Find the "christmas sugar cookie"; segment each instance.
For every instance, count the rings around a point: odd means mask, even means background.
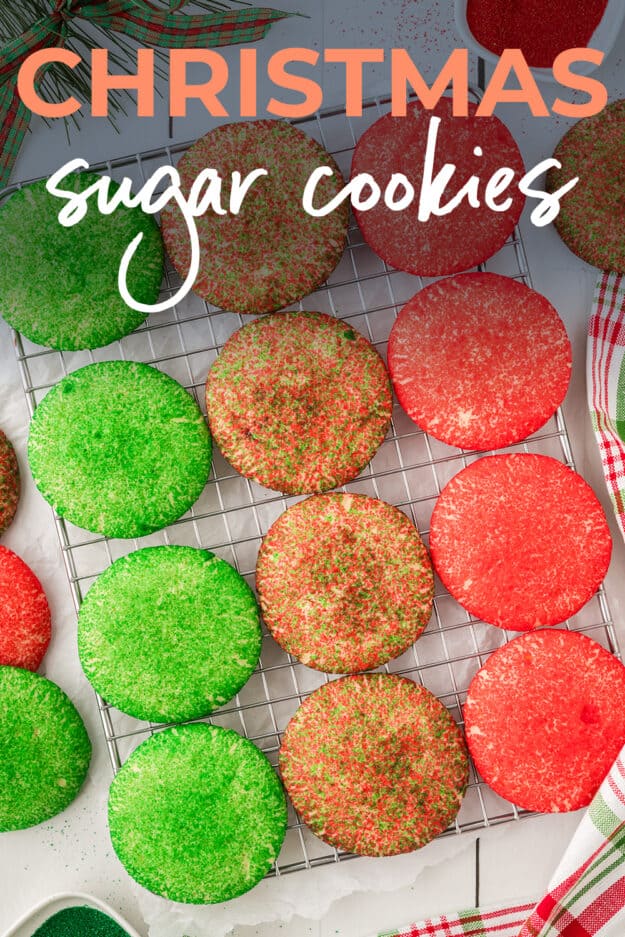
[[[556,148],[554,158],[561,163],[561,169],[551,169],[547,176],[547,189],[553,192],[574,178],[579,177],[578,185],[562,199],[560,212],[555,221],[556,228],[567,246],[589,264],[604,270],[625,273],[625,212],[622,199],[625,137],[625,100],[619,100],[609,105],[597,115],[580,121],[567,132]]]
[[[237,693],[254,670],[260,654],[261,632],[257,604],[251,588],[232,566],[207,551],[180,546],[163,546],[137,551],[116,561],[91,587],[79,612],[78,647],[82,667],[91,684],[108,703],[139,719],[158,722],[170,722],[197,719],[225,703]]]
[[[446,485],[433,511],[430,532],[430,549],[435,568],[448,591],[472,614],[499,627],[519,631],[557,624],[576,613],[594,594],[608,571],[612,544],[605,513],[591,488],[582,477],[554,459],[541,455],[516,453],[485,457],[463,469]]]
[[[287,727],[280,754],[280,766],[284,783],[297,811],[317,836],[334,846],[360,855],[379,856],[398,854],[418,849],[446,829],[456,816],[468,782],[468,760],[462,735],[448,711],[429,691],[407,679],[385,674],[350,676],[321,686],[304,702]]]
[[[37,487],[59,515],[77,526],[110,537],[125,538],[140,537],[163,528],[183,515],[201,495],[211,467],[211,441],[202,413],[192,397],[173,379],[148,365],[127,361],[106,361],[77,370],[58,383],[37,407],[31,426],[28,451],[31,469]]]
[[[9,665],[33,671],[37,670],[49,645],[51,634],[51,615],[49,606],[41,584],[33,572],[21,558],[7,548],[0,546],[0,665]]]
[[[370,173],[384,192],[394,174],[403,173],[415,188],[416,197],[410,206],[398,212],[388,208],[382,199],[371,211],[356,210],[355,214],[365,240],[382,259],[397,269],[421,276],[441,276],[463,271],[484,262],[498,251],[512,234],[523,208],[524,200],[517,186],[524,173],[524,165],[517,145],[504,124],[496,117],[476,117],[476,105],[470,102],[468,117],[453,117],[451,98],[444,97],[432,111],[425,110],[418,102],[409,104],[406,117],[382,116],[364,133],[355,149],[351,174]],[[479,189],[480,208],[473,207],[465,200],[448,215],[431,216],[428,221],[419,221],[419,195],[425,161],[430,121],[432,117],[440,119],[433,175],[447,164],[453,164],[457,170],[440,203],[445,206],[475,174],[482,180]],[[493,211],[484,202],[486,182],[503,166],[511,168],[516,174],[505,196],[511,198],[511,206],[505,211]]]
[[[72,703],[59,687],[43,677],[15,667],[0,666],[0,750],[3,754],[0,760],[0,832],[28,828],[49,819],[64,810],[76,797],[86,777],[91,755],[91,744],[80,716]]]
[[[18,463],[13,446],[2,430],[0,430],[0,535],[2,535],[12,522],[16,512],[20,496],[20,480]]]
[[[419,637],[431,616],[434,588],[433,573],[427,552],[416,528],[401,511],[379,500],[360,495],[335,493],[315,496],[291,507],[271,526],[259,553],[256,581],[265,622],[277,642],[306,665],[325,672],[346,673],[372,669],[401,654]]]
[[[302,198],[308,179],[318,167],[329,166],[334,172],[334,177],[323,179],[319,185],[316,206],[326,205],[341,189],[344,183],[334,159],[315,141],[298,129],[283,121],[260,120],[227,124],[214,129],[192,146],[178,163],[183,192],[187,195],[199,174],[208,167],[214,168],[224,181],[221,199],[222,215],[210,207],[196,221],[201,247],[200,271],[193,288],[201,297],[226,310],[244,313],[266,313],[288,306],[311,293],[324,282],[339,262],[345,248],[349,210],[346,202],[326,217],[315,218],[303,209]],[[165,246],[183,281],[187,277],[192,259],[188,227],[178,207],[170,204],[163,212],[162,221]],[[261,168],[269,174],[256,180],[247,193],[237,214],[230,212],[231,180],[232,172],[239,172],[243,178]]]
[[[541,630],[518,638],[493,653],[471,683],[464,711],[466,735],[471,754],[482,777],[501,796],[525,809],[543,812],[559,812],[579,809],[589,804],[625,742],[625,668],[616,658],[594,641],[581,634],[559,630]]]
[[[462,448],[483,450],[501,448],[520,441],[544,425],[563,400],[569,384],[572,360],[570,343],[563,322],[547,299],[516,280],[490,273],[466,273],[435,282],[418,293],[401,311],[389,338],[388,361],[395,392],[405,411],[422,429],[446,443]]]
[[[64,227],[57,218],[65,202],[48,193],[45,180],[25,187],[13,194],[0,209],[0,313],[10,325],[34,343],[61,350],[89,349],[104,346],[134,331],[145,320],[145,315],[129,308],[119,295],[118,280],[119,265],[128,246],[139,233],[144,236],[129,268],[128,285],[130,293],[137,301],[151,305],[157,302],[163,273],[163,250],[159,228],[152,217],[138,208],[118,207],[111,215],[101,215],[93,200],[84,219],[73,227]],[[63,184],[66,191],[83,192],[100,178],[94,173],[80,173],[68,177]],[[117,184],[111,183],[111,196],[118,189]]]
[[[319,492],[339,486],[354,478],[366,465],[381,444],[391,421],[392,397],[389,379],[382,359],[366,339],[345,322],[318,312],[287,312],[261,318],[244,326],[231,337],[209,373],[207,384],[207,411],[212,434],[224,455],[236,470],[269,488],[294,494]]]
[[[231,730],[200,723],[163,730],[141,744],[119,771],[111,786],[108,812],[111,837],[115,851],[131,876],[147,889],[170,900],[196,904],[220,903],[241,895],[259,882],[277,859],[286,832],[287,812],[284,792],[274,769],[261,751]]]

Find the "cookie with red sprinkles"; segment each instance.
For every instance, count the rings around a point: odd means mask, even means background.
[[[625,207],[623,203],[623,186],[625,135],[625,98],[610,104],[596,116],[582,119],[567,132],[556,148],[553,157],[561,163],[561,168],[550,169],[547,175],[547,190],[553,192],[574,178],[579,177],[578,185],[563,197],[555,225],[562,239],[569,249],[588,263],[603,270],[625,273]]]
[[[484,450],[501,448],[522,440],[545,424],[561,403],[569,386],[572,359],[570,343],[562,320],[547,299],[517,280],[491,273],[471,273],[458,275],[430,284],[404,306],[390,333],[388,352],[389,371],[399,402],[414,422],[437,439],[458,448]]]
[[[18,463],[13,446],[2,430],[0,430],[0,536],[7,529],[13,520],[16,512],[20,496],[20,480]]]
[[[367,674],[347,677],[325,684],[306,699],[287,727],[280,751],[280,765],[283,781],[298,813],[316,835],[334,847],[364,856],[384,856],[409,852],[425,845],[448,827],[458,812],[468,781],[468,759],[462,734],[447,709],[426,689],[405,678],[384,674]]]
[[[197,177],[209,167],[217,171],[223,181],[221,192],[221,215],[210,206],[196,221],[201,249],[200,270],[193,287],[197,294],[220,308],[245,314],[271,312],[296,302],[312,292],[325,281],[341,259],[346,243],[349,209],[346,202],[326,217],[315,218],[302,207],[302,197],[308,180],[317,167],[328,166],[334,170],[334,177],[320,180],[314,207],[321,207],[333,199],[345,184],[333,158],[321,145],[297,128],[278,120],[258,120],[223,125],[210,131],[188,150],[177,165],[183,193],[187,198]],[[171,203],[162,213],[162,230],[166,248],[180,276],[185,279],[190,268],[191,248],[187,225],[178,206]],[[232,190],[232,172],[240,172],[243,178],[262,168],[269,174],[256,180],[248,191],[237,214],[229,212]]]
[[[524,206],[524,198],[517,186],[525,171],[520,151],[508,129],[497,117],[476,117],[476,105],[470,101],[468,117],[453,117],[451,98],[443,97],[433,110],[428,111],[418,102],[409,103],[406,117],[393,117],[390,113],[377,120],[361,137],[355,149],[351,172],[352,178],[361,173],[371,174],[384,193],[394,174],[403,173],[417,193],[411,204],[399,210],[389,209],[382,198],[371,210],[356,210],[355,215],[364,238],[379,257],[397,269],[421,276],[442,276],[464,271],[487,260],[503,246],[513,232]],[[479,207],[474,207],[465,199],[446,216],[433,215],[426,221],[419,220],[420,190],[422,186],[430,120],[439,118],[434,177],[447,163],[458,167],[445,191],[440,203],[445,206],[475,174],[481,179],[478,189]],[[485,202],[486,183],[503,165],[514,170],[514,177],[506,194],[512,201],[506,211],[493,211]]]
[[[38,579],[26,563],[9,549],[0,546],[0,665],[10,665],[33,671],[37,670],[49,645],[51,634],[51,613],[44,591]]]
[[[560,630],[542,630],[519,637],[493,653],[471,682],[464,710],[466,736],[470,752],[482,777],[500,796],[525,809],[542,812],[560,812],[576,810],[589,804],[625,742],[625,667],[597,642],[579,633]]]
[[[378,499],[350,493],[333,493],[314,496],[291,507],[274,523],[264,540],[258,558],[256,582],[265,622],[277,643],[309,667],[331,673],[352,673],[374,668],[403,653],[422,633],[431,615],[434,589],[433,573],[428,554],[416,528],[400,510]]]
[[[383,441],[391,420],[392,392],[384,363],[371,344],[347,323],[321,312],[284,312],[255,320],[233,333],[208,375],[206,394],[208,417],[212,433],[224,456],[237,471],[269,488],[291,494],[314,493],[335,488],[354,478],[365,467]]]
[[[592,489],[581,476],[551,457],[536,454],[516,453],[484,457],[461,471],[445,486],[433,511],[430,530],[430,549],[434,566],[446,588],[466,610],[486,622],[517,632],[560,623],[578,611],[594,594],[608,571],[612,542],[605,514]]]

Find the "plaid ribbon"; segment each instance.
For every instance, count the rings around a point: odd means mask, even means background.
[[[120,32],[142,44],[164,48],[206,48],[258,41],[263,38],[273,23],[290,15],[277,10],[265,8],[248,8],[212,15],[188,15],[177,12],[189,0],[171,0],[169,12],[163,11],[147,0],[105,0],[99,3],[90,3],[83,0],[56,0],[50,13],[32,25],[26,32],[0,49],[0,188],[7,185],[30,120],[30,111],[21,103],[17,90],[17,74],[24,60],[35,51],[64,45],[68,30],[68,23],[75,18],[82,18],[104,29]]]
[[[587,394],[592,423],[598,442],[607,486],[622,534],[625,536],[625,430],[625,277],[615,273],[603,273],[597,284],[592,312],[589,324],[587,354]]]
[[[615,762],[584,816],[549,885],[547,893],[538,904],[520,904],[510,907],[483,910],[475,909],[457,914],[437,917],[397,930],[385,932],[377,937],[598,937],[625,907],[625,747]],[[625,913],[621,932],[625,932]]]

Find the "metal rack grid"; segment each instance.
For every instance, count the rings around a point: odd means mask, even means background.
[[[55,518],[76,610],[94,579],[118,557],[139,548],[163,543],[206,547],[237,567],[252,586],[259,543],[271,524],[296,499],[274,493],[235,473],[216,449],[211,477],[202,496],[189,513],[163,532],[135,541],[108,541]],[[41,349],[15,333],[16,352],[31,413],[51,386],[68,373],[89,363],[116,358],[144,361],[163,370],[190,390],[205,413],[204,386],[207,373],[228,336],[250,318],[220,311],[192,295],[173,310],[154,315],[133,334],[102,350],[72,353]],[[345,490],[369,494],[395,504],[413,520],[427,543],[430,514],[442,487],[463,467],[484,454],[457,450],[425,435],[395,404],[389,435],[369,465]],[[462,707],[470,680],[492,651],[514,636],[472,618],[447,594],[437,579],[433,616],[424,634],[410,650],[381,669],[416,679],[438,696],[462,726]],[[345,256],[326,284],[295,308],[319,309],[341,317],[365,334],[384,357],[389,330],[401,306],[428,281],[390,269],[365,244],[352,219]],[[287,654],[265,632],[259,668],[236,698],[206,720],[239,731],[256,743],[276,766],[281,734],[303,698],[328,678],[303,666]],[[361,118],[346,118],[342,110],[328,111],[297,123],[334,155],[343,172],[348,174],[352,150],[363,130],[388,109],[386,100],[369,101]],[[522,812],[493,793],[472,768],[469,787],[459,815],[445,835],[482,828],[519,818]],[[316,839],[289,806],[289,826],[284,847],[272,873],[278,875],[350,858]],[[114,771],[143,739],[164,726],[140,722],[117,711],[98,698],[103,728]],[[190,144],[184,143],[92,166],[117,178],[127,174],[140,184],[160,165],[174,164]],[[603,588],[566,626],[587,633],[617,655],[619,650]],[[540,432],[508,450],[548,454],[573,467],[573,459],[563,415],[560,410]],[[522,238],[518,229],[501,251],[482,268],[501,273],[532,285]],[[168,266],[163,294],[172,295],[180,280]]]

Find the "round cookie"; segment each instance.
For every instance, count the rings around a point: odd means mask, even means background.
[[[33,671],[37,670],[47,650],[51,636],[51,615],[46,596],[39,580],[23,560],[7,548],[0,546],[0,665],[14,666]]]
[[[382,501],[349,493],[334,493],[314,496],[291,507],[272,525],[261,547],[255,578],[264,619],[276,642],[306,665],[325,672],[349,673],[372,669],[403,653],[420,635],[428,623],[433,606],[434,580],[428,554],[416,528],[401,511]]]
[[[241,895],[259,882],[277,859],[286,832],[287,814],[286,801],[280,781],[265,755],[249,741],[231,730],[200,723],[163,730],[141,744],[126,762],[111,784],[108,814],[111,839],[117,855],[131,876],[145,888],[172,901],[200,904],[219,903]]]
[[[544,425],[560,405],[569,386],[572,361],[571,347],[563,322],[547,299],[518,281],[492,273],[471,273],[453,276],[425,287],[403,308],[390,333],[388,352],[388,364],[397,398],[408,415],[426,432],[450,445],[466,449],[484,450],[501,448],[520,441]]]
[[[361,137],[354,151],[351,174],[352,178],[361,173],[371,174],[383,192],[394,174],[403,173],[413,185],[416,195],[411,205],[399,211],[388,208],[382,198],[377,206],[367,211],[355,210],[355,215],[364,238],[379,257],[397,269],[421,276],[442,276],[466,270],[487,260],[503,246],[513,232],[524,206],[524,198],[518,189],[518,183],[524,174],[524,165],[517,145],[505,125],[496,117],[476,117],[476,104],[470,101],[468,117],[453,117],[451,98],[443,97],[433,110],[425,110],[418,101],[408,104],[407,117],[393,117],[390,113],[378,119]],[[465,200],[449,214],[442,216],[433,215],[425,222],[419,220],[419,193],[422,181],[431,118],[440,118],[434,166],[434,176],[448,163],[459,167],[440,202],[446,205],[475,173],[483,180],[479,188],[480,208],[473,207]],[[510,209],[498,212],[492,211],[484,202],[486,181],[503,166],[509,167],[516,173],[506,196],[512,199]],[[481,148],[481,155],[475,155],[475,147]]]
[[[13,521],[20,498],[20,479],[18,463],[13,446],[2,430],[0,430],[0,536],[4,533]]]
[[[13,194],[0,209],[0,224],[3,234],[0,244],[0,313],[12,327],[37,344],[60,350],[92,349],[106,345],[134,331],[145,320],[145,315],[128,307],[121,298],[118,287],[119,267],[126,248],[140,232],[144,235],[129,269],[128,286],[133,299],[152,305],[158,300],[163,272],[163,250],[160,232],[154,218],[138,208],[118,207],[111,215],[101,215],[92,196],[85,217],[72,228],[63,227],[57,217],[67,202],[48,193],[44,180],[24,187]],[[82,193],[100,179],[98,175],[87,172],[70,175],[62,184],[66,192]],[[109,193],[113,196],[120,186],[112,182]]]
[[[380,856],[403,853],[419,848],[444,831],[456,816],[468,782],[468,760],[462,735],[448,711],[429,691],[407,679],[384,674],[368,674],[343,678],[320,687],[304,702],[287,727],[280,753],[280,766],[284,783],[297,811],[318,837],[335,847],[361,855]]]
[[[567,132],[556,148],[553,157],[561,163],[561,169],[549,169],[546,182],[548,191],[553,192],[574,178],[579,177],[578,185],[562,199],[560,211],[554,223],[562,239],[571,250],[588,263],[603,270],[625,273],[625,216],[622,199],[625,137],[625,100],[619,100],[610,104],[596,116],[582,119]]]
[[[241,313],[263,313],[275,311],[298,301],[322,284],[338,264],[345,247],[350,207],[345,203],[325,217],[315,218],[303,209],[302,198],[308,179],[318,167],[330,166],[335,176],[321,180],[315,201],[315,207],[323,206],[338,194],[345,183],[334,160],[319,144],[296,127],[280,120],[258,120],[223,125],[211,131],[192,146],[178,163],[183,193],[187,196],[200,173],[211,167],[223,178],[221,205],[227,212],[221,216],[211,207],[196,220],[201,249],[200,270],[195,282],[194,291],[218,307]],[[166,206],[162,215],[163,235],[168,253],[183,280],[189,275],[191,248],[188,227],[177,205]],[[266,169],[269,175],[256,180],[246,195],[238,214],[230,214],[231,178],[235,170],[244,177],[260,168]]]
[[[542,812],[558,812],[576,810],[589,804],[625,742],[625,668],[616,658],[594,641],[579,633],[557,630],[541,631],[520,636],[493,653],[471,682],[464,710],[466,737],[472,757],[481,776],[499,795],[525,809]]]
[[[141,537],[163,528],[182,516],[199,497],[208,479],[211,463],[211,440],[202,413],[192,397],[174,380],[149,365],[125,361],[107,361],[78,369],[59,382],[38,406],[31,424],[28,453],[34,480],[41,493],[61,517],[84,529],[114,538]]]
[[[164,546],[139,550],[114,562],[99,578],[87,593],[79,614],[78,647],[83,671],[95,689],[109,704],[136,718],[157,722],[185,721],[203,716],[230,700],[251,676],[260,656],[261,632],[258,607],[252,590],[234,568],[210,552],[182,546]]]
[[[285,312],[255,320],[237,331],[229,340],[209,373],[206,393],[208,417],[212,433],[223,454],[237,471],[269,488],[292,494],[319,492],[340,486],[357,476],[381,445],[389,425],[392,411],[392,395],[387,372],[380,356],[365,338],[343,321],[319,312]]]
[[[430,532],[430,547],[433,563],[445,587],[470,613],[498,627],[519,631],[557,624],[576,613],[594,594],[608,571],[612,542],[605,515],[596,495],[582,477],[558,461],[543,455],[516,453],[485,457],[463,469],[446,485],[433,511]]]
[[[25,670],[14,667],[0,666],[0,746],[3,756],[0,760],[0,832],[22,829],[36,825],[60,813],[75,799],[86,777],[91,755],[91,744],[80,716],[72,703],[62,690],[49,680]]]

